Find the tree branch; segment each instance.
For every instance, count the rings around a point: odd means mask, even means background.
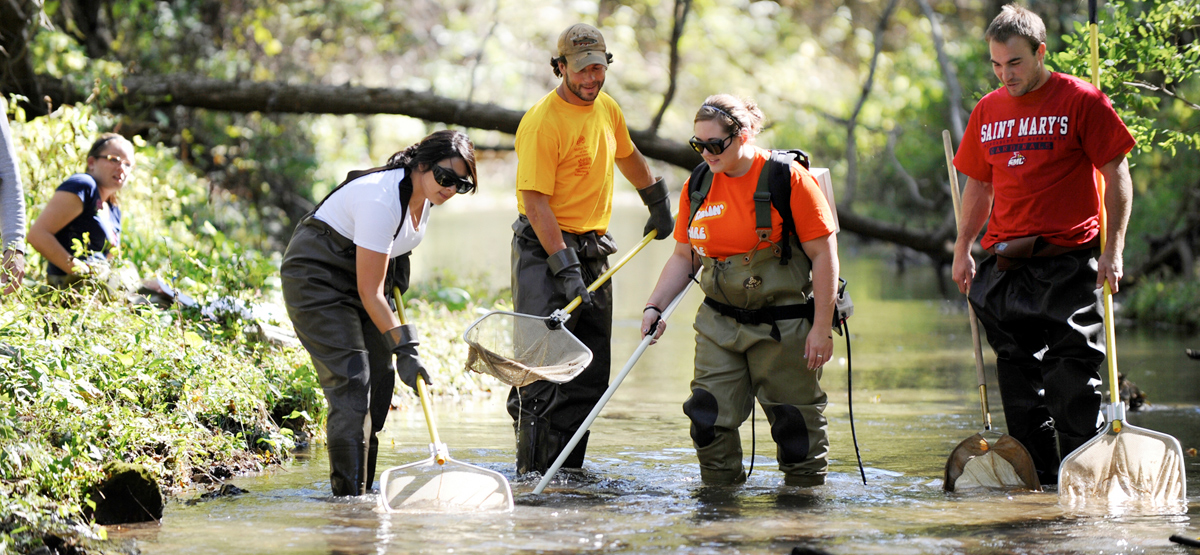
[[[477,72],[483,60],[485,51],[485,47],[488,41],[494,34],[500,20],[498,16],[499,6],[500,0],[494,0],[491,19],[492,23],[487,32],[481,40],[477,51],[472,54],[473,62],[470,74],[470,81],[466,101],[471,103],[476,87],[476,78]]]
[[[1160,86],[1140,81],[1133,81],[1129,82],[1123,82],[1122,84],[1129,86],[1161,93],[1165,95],[1176,99],[1182,102],[1186,105],[1195,110],[1200,110],[1200,105],[1190,101],[1164,86]]]
[[[675,0],[674,21],[670,46],[669,71],[669,84],[661,106],[651,123],[648,132],[656,134],[666,111],[674,96],[677,85],[677,76],[679,57],[678,47],[682,36],[687,16],[690,10],[691,0]]]
[[[897,127],[888,133],[886,150],[892,165],[898,173],[908,192],[910,200],[923,208],[930,209],[934,207],[936,202],[926,199],[920,194],[919,185],[915,179],[906,170],[896,156],[894,146],[899,134],[902,132],[901,128]]]
[[[964,119],[965,111],[961,102],[963,95],[962,89],[958,79],[956,69],[945,52],[944,39],[939,19],[927,0],[917,0],[924,14],[931,24],[931,33],[938,61],[944,76],[949,107],[949,114],[953,136],[955,143],[960,143],[965,129]]]
[[[130,75],[124,80],[125,90],[109,107],[116,112],[135,112],[145,108],[175,106],[237,112],[349,114],[396,114],[470,128],[493,130],[514,134],[524,113],[491,104],[478,104],[437,96],[427,92],[347,86],[303,85],[270,82],[222,81],[190,75]],[[924,253],[937,260],[946,260],[950,255],[951,227],[933,231],[917,230],[855,214],[847,206],[839,207],[839,223],[844,230],[869,238],[896,243]],[[647,156],[690,171],[703,159],[686,144],[661,138],[649,130],[631,130],[630,134],[638,149]],[[57,93],[63,98],[78,100],[80,96],[64,90],[62,83],[57,81]]]
[[[883,47],[883,36],[891,16],[899,0],[890,0],[879,20],[874,35],[874,49],[870,64],[867,78],[863,84],[860,97],[847,123],[847,133],[846,154],[847,168],[845,188],[845,201],[846,205],[852,205],[856,196],[857,176],[857,146],[855,135],[857,120],[873,86],[873,82],[879,57]]]

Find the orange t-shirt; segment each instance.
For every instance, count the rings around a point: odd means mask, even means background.
[[[711,189],[690,226],[687,217],[691,210],[687,183],[683,188],[679,204],[679,215],[673,237],[681,243],[689,243],[699,255],[723,260],[730,256],[742,255],[754,249],[757,243],[754,196],[759,176],[769,156],[769,151],[756,147],[755,158],[749,171],[740,177],[732,178],[722,173],[714,174]],[[800,164],[793,162],[791,166],[791,208],[799,241],[804,242],[820,238],[834,232],[836,228],[832,212],[814,177]],[[772,229],[771,240],[777,242],[783,238],[782,218],[772,205],[771,211]],[[757,248],[768,248],[770,244],[764,243]]]

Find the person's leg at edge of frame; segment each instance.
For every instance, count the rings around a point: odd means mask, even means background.
[[[759,401],[771,427],[771,434],[777,446],[777,458],[780,470],[784,473],[784,485],[810,487],[824,484],[827,471],[829,445],[826,418],[823,413],[829,400],[819,383],[822,370],[808,370],[806,360],[795,355],[804,352],[804,344],[811,325],[807,320],[797,319],[777,322],[781,335],[781,341],[775,341],[765,333],[747,352],[751,378]]]
[[[740,325],[731,319],[720,315],[707,305],[701,305],[696,320],[695,374],[690,386],[691,394],[682,407],[691,422],[690,432],[699,462],[701,479],[705,485],[730,485],[743,483],[747,478],[742,461],[743,455],[739,427],[749,417],[754,401],[750,390],[751,384],[745,356],[740,350],[734,349]]]

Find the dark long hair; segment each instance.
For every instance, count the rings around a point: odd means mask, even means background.
[[[471,180],[476,186],[472,193],[479,189],[473,143],[466,134],[456,130],[440,130],[429,135],[416,144],[394,154],[389,159],[385,167],[391,169],[403,167],[411,171],[429,171],[440,160],[457,157],[464,160],[468,168]]]

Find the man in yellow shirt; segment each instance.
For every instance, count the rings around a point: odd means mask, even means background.
[[[614,100],[601,91],[611,58],[599,29],[580,23],[567,28],[559,37],[557,54],[550,60],[556,76],[563,78],[560,85],[537,102],[523,117],[516,135],[518,217],[514,224],[512,289],[515,311],[545,317],[579,296],[583,301],[566,323],[568,329],[593,351],[593,361],[579,376],[564,385],[541,381],[510,391],[507,409],[514,419],[517,438],[517,473],[546,472],[607,388],[609,376],[612,309],[611,282],[589,294],[585,287],[608,269],[607,256],[618,248],[608,229],[611,214],[614,166],[635,186],[651,213],[645,231],[657,230],[657,240],[670,236],[673,226],[667,188],[662,179],[654,177],[646,160],[631,141],[622,112]],[[581,469],[587,444],[586,434],[562,467]]]

